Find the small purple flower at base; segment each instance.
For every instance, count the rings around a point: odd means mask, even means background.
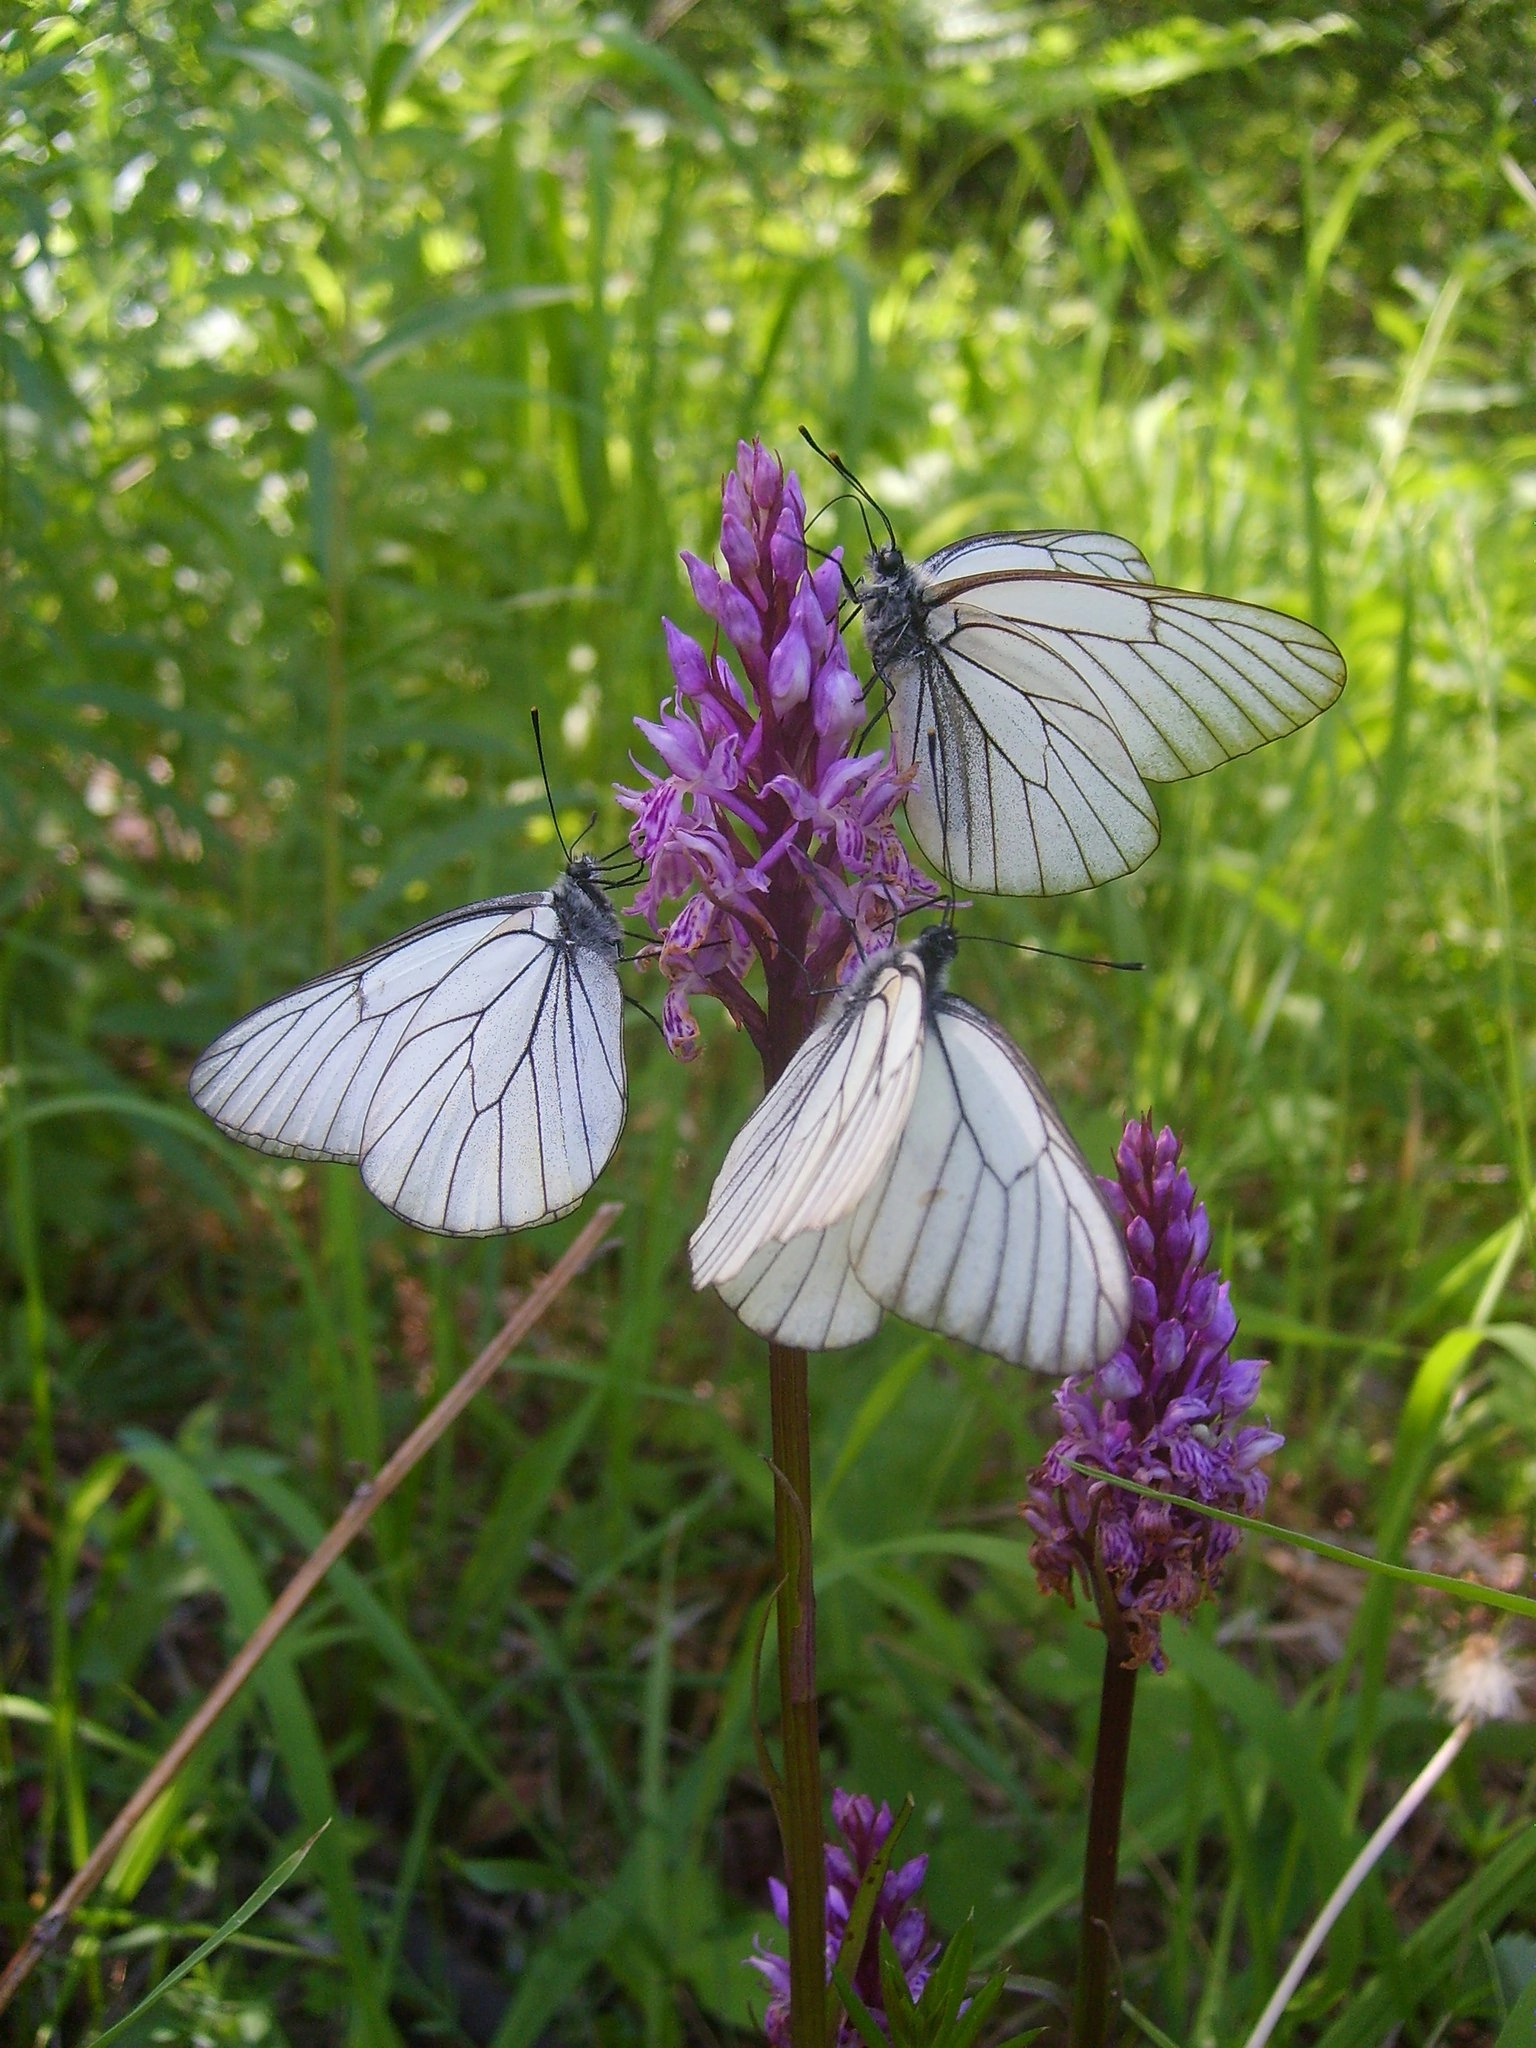
[[[879,1929],[888,1930],[914,2002],[921,1997],[941,1948],[931,1937],[926,1912],[914,1899],[926,1876],[929,1858],[921,1855],[886,1873],[864,1948],[851,1976],[856,1990],[874,2017],[884,2025],[885,2011],[878,1956]],[[829,1843],[826,1849],[826,1957],[829,1982],[862,1880],[888,1839],[894,1821],[889,1805],[837,1789],[832,1798],[833,1817],[847,1847]],[[790,2027],[790,1968],[787,1960],[761,1948],[747,1963],[762,1973],[773,1994],[764,2020],[770,2048],[793,2048]],[[781,1925],[788,1926],[788,1893],[780,1881],[769,1880],[773,1906]],[[837,2048],[856,2048],[861,2036],[845,2015],[837,2037]]]
[[[1074,1375],[1054,1397],[1063,1432],[1033,1476],[1023,1514],[1036,1536],[1030,1555],[1042,1588],[1073,1600],[1076,1581],[1097,1601],[1096,1565],[1127,1632],[1133,1664],[1166,1668],[1160,1640],[1163,1616],[1188,1614],[1213,1592],[1240,1532],[1180,1507],[1134,1495],[1070,1469],[1075,1462],[1231,1511],[1255,1516],[1265,1503],[1269,1481],[1259,1464],[1285,1441],[1266,1427],[1237,1425],[1258,1394],[1263,1361],[1231,1359],[1229,1348],[1238,1326],[1225,1281],[1205,1264],[1210,1244],[1209,1219],[1180,1160],[1181,1143],[1172,1130],[1138,1119],[1128,1123],[1116,1155],[1118,1179],[1100,1183],[1123,1226],[1133,1275],[1133,1315],[1122,1347],[1098,1372]]]
[[[637,720],[665,772],[640,767],[644,789],[617,788],[618,801],[635,815],[629,841],[650,872],[632,907],[658,933],[660,966],[670,985],[662,1020],[670,1049],[686,1060],[697,1050],[698,1031],[689,1005],[697,993],[717,997],[767,1058],[771,1014],[793,1011],[787,1042],[796,1044],[813,1021],[820,994],[868,955],[891,944],[899,917],[939,896],[937,885],[912,864],[893,822],[911,780],[882,749],[862,756],[851,751],[866,720],[863,696],[840,635],[841,558],[809,567],[801,485],[760,443],[744,443],[724,484],[720,551],[729,575],[690,554],[683,557],[695,597],[717,629],[712,652],[665,620],[668,655],[677,687],[656,721]],[[744,984],[754,957],[768,976],[768,1012]],[[745,684],[718,650],[722,635],[736,653]]]

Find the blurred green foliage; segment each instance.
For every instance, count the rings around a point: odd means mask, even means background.
[[[1130,534],[1164,578],[1302,609],[1341,641],[1353,675],[1343,703],[1308,734],[1164,796],[1165,845],[1140,874],[1082,900],[974,908],[971,928],[1147,961],[1134,979],[972,948],[960,984],[1020,1036],[1101,1160],[1125,1112],[1147,1106],[1183,1131],[1286,1448],[1276,1508],[1444,1569],[1520,1577],[1536,1483],[1530,1269],[1536,448],[1536,36],[1526,9],[1389,0],[1257,18],[1236,6],[661,0],[650,14],[560,5],[91,0],[53,11],[17,3],[0,20],[0,817],[6,1665],[0,1736],[0,1915],[12,1939],[102,1826],[369,1460],[449,1381],[570,1225],[504,1244],[438,1244],[395,1225],[343,1173],[257,1160],[199,1123],[180,1094],[190,1056],[242,1007],[441,906],[550,880],[555,855],[527,715],[545,709],[562,820],[617,842],[631,720],[666,689],[659,614],[691,623],[676,547],[706,547],[736,435],[759,432],[792,457],[800,419],[864,470],[913,553],[986,525],[1094,523]],[[70,1947],[31,1986],[20,2040],[88,2040],[328,1815],[339,1816],[294,1883],[156,2009],[177,2041],[705,2042],[751,2026],[748,1951],[777,1851],[751,1761],[749,1663],[768,1575],[764,1398],[757,1352],[714,1302],[692,1300],[680,1251],[753,1080],[721,1017],[686,1073],[635,1023],[631,1128],[607,1185],[629,1203],[623,1242],[400,1500],[122,1862]],[[828,1775],[881,1796],[914,1794],[936,1918],[1033,1980],[1067,1972],[1099,1642],[1036,1594],[1010,1507],[1051,1426],[1046,1388],[898,1329],[816,1367]],[[1421,1668],[1455,1618],[1252,1554],[1140,1701],[1122,1947],[1127,1996],[1181,2043],[1240,2039],[1289,1944],[1435,1734]],[[1490,1729],[1341,1929],[1298,2010],[1304,2039],[1491,2041],[1529,1974],[1532,1737]],[[997,2011],[1007,2032],[1040,2016],[1021,1990]],[[863,545],[847,505],[819,529]]]

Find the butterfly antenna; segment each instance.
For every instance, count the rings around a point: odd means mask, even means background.
[[[1025,942],[1020,942],[992,936],[967,933],[965,944],[988,943],[1085,966],[1124,972],[1144,972],[1145,962],[1116,960],[1095,956],[1085,956],[1070,952]]]
[[[598,813],[595,809],[591,814],[587,825],[571,844],[569,852],[571,857],[573,857],[582,840],[594,829],[598,818]]]
[[[566,846],[561,830],[552,792],[542,740],[540,716],[538,709],[534,707],[530,714],[541,777],[551,818],[558,841],[569,866],[572,849]]]
[[[898,546],[893,525],[883,506],[863,484],[857,476],[840,456],[821,447],[802,424],[798,431],[812,451],[824,461],[848,484],[859,499],[876,513],[886,529],[890,546],[894,549]],[[872,533],[870,539],[872,549],[874,544]],[[867,517],[865,523],[868,532]]]

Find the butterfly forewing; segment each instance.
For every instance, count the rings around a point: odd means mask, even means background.
[[[984,615],[996,624],[991,665],[1018,688],[1029,689],[1041,655],[1053,655],[1072,669],[1120,736],[1139,773],[1156,782],[1196,775],[1299,728],[1332,703],[1345,681],[1343,659],[1327,638],[1302,621],[1241,602],[1164,589],[1136,590],[1084,578],[1008,577],[955,583],[946,578],[932,594],[973,632]]]
[[[196,1062],[188,1085],[194,1102],[228,1133],[264,1151],[284,1156],[357,1163],[362,1149],[363,1122],[374,1087],[425,997],[486,935],[542,898],[511,897],[473,906],[448,918],[438,918],[256,1010],[223,1033]]]
[[[1130,1277],[1121,1236],[1092,1175],[1033,1068],[1002,1031],[969,1005],[944,995],[931,1008],[923,1071],[904,1134],[888,1173],[853,1217],[849,1251],[858,1278],[873,1299],[896,1314],[1035,1370],[1065,1373],[1094,1368],[1111,1355],[1123,1336],[1130,1312]]]
[[[694,1286],[721,1285],[744,1271],[759,1249],[832,1224],[856,1205],[899,1137],[917,1079],[923,1036],[924,976],[914,954],[872,962],[843,1001],[810,1036],[733,1142],[712,1190],[708,1211],[691,1242]]]
[[[924,560],[924,572],[932,578],[947,580],[986,574],[1052,572],[1075,577],[1090,576],[1148,584],[1155,582],[1151,568],[1134,544],[1116,534],[1059,530],[997,532],[964,539],[947,546]]]
[[[1157,844],[1158,827],[1153,804],[1123,742],[1074,667],[1045,647],[1034,650],[1022,685],[1010,636],[991,619],[955,609],[935,614],[936,644],[917,658],[915,686],[901,667],[893,671],[890,715],[900,763],[919,771],[906,808],[919,847],[962,888],[1022,896],[1065,893],[1114,878],[1140,864]]]
[[[521,946],[488,941],[450,973],[421,1005],[369,1107],[361,1162],[364,1182],[387,1207],[423,1228],[455,1235],[478,1235],[518,1228],[565,1212],[581,1199],[617,1143],[624,1116],[623,1069],[613,1050],[620,1042],[622,999],[615,974],[582,974],[585,952],[568,954],[553,910],[541,905],[531,913]]]

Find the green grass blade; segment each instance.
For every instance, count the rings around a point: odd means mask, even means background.
[[[141,1431],[124,1433],[129,1454],[182,1516],[189,1535],[226,1602],[235,1633],[249,1636],[268,1609],[269,1598],[249,1549],[227,1513],[180,1452]],[[311,1828],[318,1832],[336,1815],[336,1798],[320,1732],[288,1647],[279,1641],[250,1680],[265,1705],[296,1802]],[[369,2039],[383,2048],[395,2048],[396,2036],[381,2003],[376,1970],[349,1856],[338,1835],[326,1836],[318,1861],[357,2010]]]
[[[298,1870],[330,1823],[326,1823],[270,1873],[260,1885],[219,1927],[136,2004],[132,2011],[93,2039],[90,2048],[107,2048],[127,2038],[175,1985],[222,1946],[232,1936],[238,1933]]]

